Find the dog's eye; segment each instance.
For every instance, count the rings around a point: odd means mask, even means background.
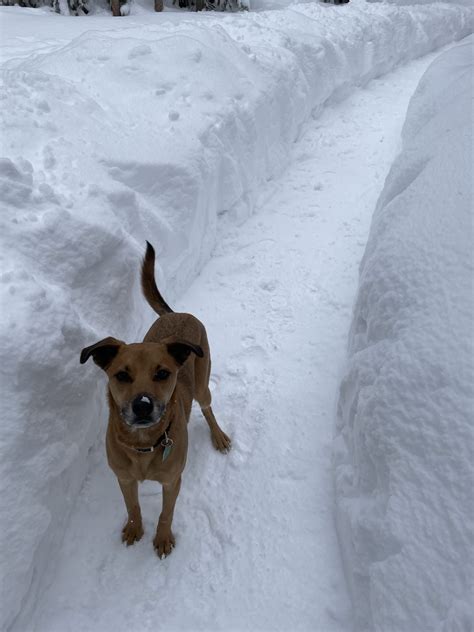
[[[115,376],[115,377],[119,382],[126,383],[130,383],[133,381],[130,375],[125,371],[119,371]]]
[[[169,377],[170,373],[168,370],[164,369],[159,369],[155,374],[153,378],[154,381],[161,381],[166,379]]]

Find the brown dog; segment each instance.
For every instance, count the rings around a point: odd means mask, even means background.
[[[142,287],[145,298],[160,318],[151,326],[142,343],[128,344],[110,337],[82,350],[80,361],[84,364],[91,355],[95,363],[108,374],[109,420],[106,441],[108,463],[116,475],[123,494],[128,514],[128,520],[122,531],[122,540],[129,546],[143,536],[142,520],[138,496],[138,483],[146,479],[161,482],[163,489],[163,504],[154,541],[154,547],[160,557],[169,555],[175,543],[171,528],[175,503],[180,489],[181,477],[186,462],[188,439],[187,426],[193,399],[197,401],[209,426],[214,447],[224,453],[230,449],[231,441],[218,425],[211,408],[211,396],[208,385],[211,365],[210,352],[205,328],[201,322],[190,314],[172,312],[157,289],[154,274],[155,252],[148,242],[142,269]]]

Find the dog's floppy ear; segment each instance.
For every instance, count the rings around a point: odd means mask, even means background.
[[[182,365],[187,359],[191,353],[195,353],[198,357],[202,358],[204,354],[202,348],[198,345],[196,345],[184,340],[176,339],[169,342],[164,341],[166,345],[168,352],[175,360],[178,364]]]
[[[83,349],[80,356],[80,363],[84,364],[89,358],[92,355],[94,361],[98,366],[104,370],[106,370],[118,352],[120,347],[125,343],[112,337],[108,337],[90,346]]]

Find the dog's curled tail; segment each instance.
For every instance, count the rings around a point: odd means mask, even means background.
[[[141,282],[143,293],[147,301],[154,311],[160,316],[173,311],[168,305],[160,293],[156,284],[154,271],[155,263],[155,251],[152,245],[147,241],[147,247],[144,259],[143,260],[141,274]]]

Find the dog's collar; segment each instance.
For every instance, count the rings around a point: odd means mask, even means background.
[[[168,434],[172,421],[171,419],[167,428],[154,444],[154,445],[147,447],[142,448],[138,447],[130,446],[126,446],[137,452],[142,453],[153,453],[160,445],[165,448],[164,453],[169,448],[167,456],[168,456],[170,450],[173,445],[173,441],[168,436],[167,432]],[[164,455],[163,459],[164,461],[166,457]]]
[[[166,430],[161,434],[157,440],[152,446],[146,447],[137,447],[126,444],[119,440],[119,442],[126,448],[140,454],[147,454],[154,453],[157,448],[163,447],[163,452],[162,461],[165,461],[168,457],[173,447],[174,443],[172,439],[168,435],[173,419],[171,419],[168,424]]]

